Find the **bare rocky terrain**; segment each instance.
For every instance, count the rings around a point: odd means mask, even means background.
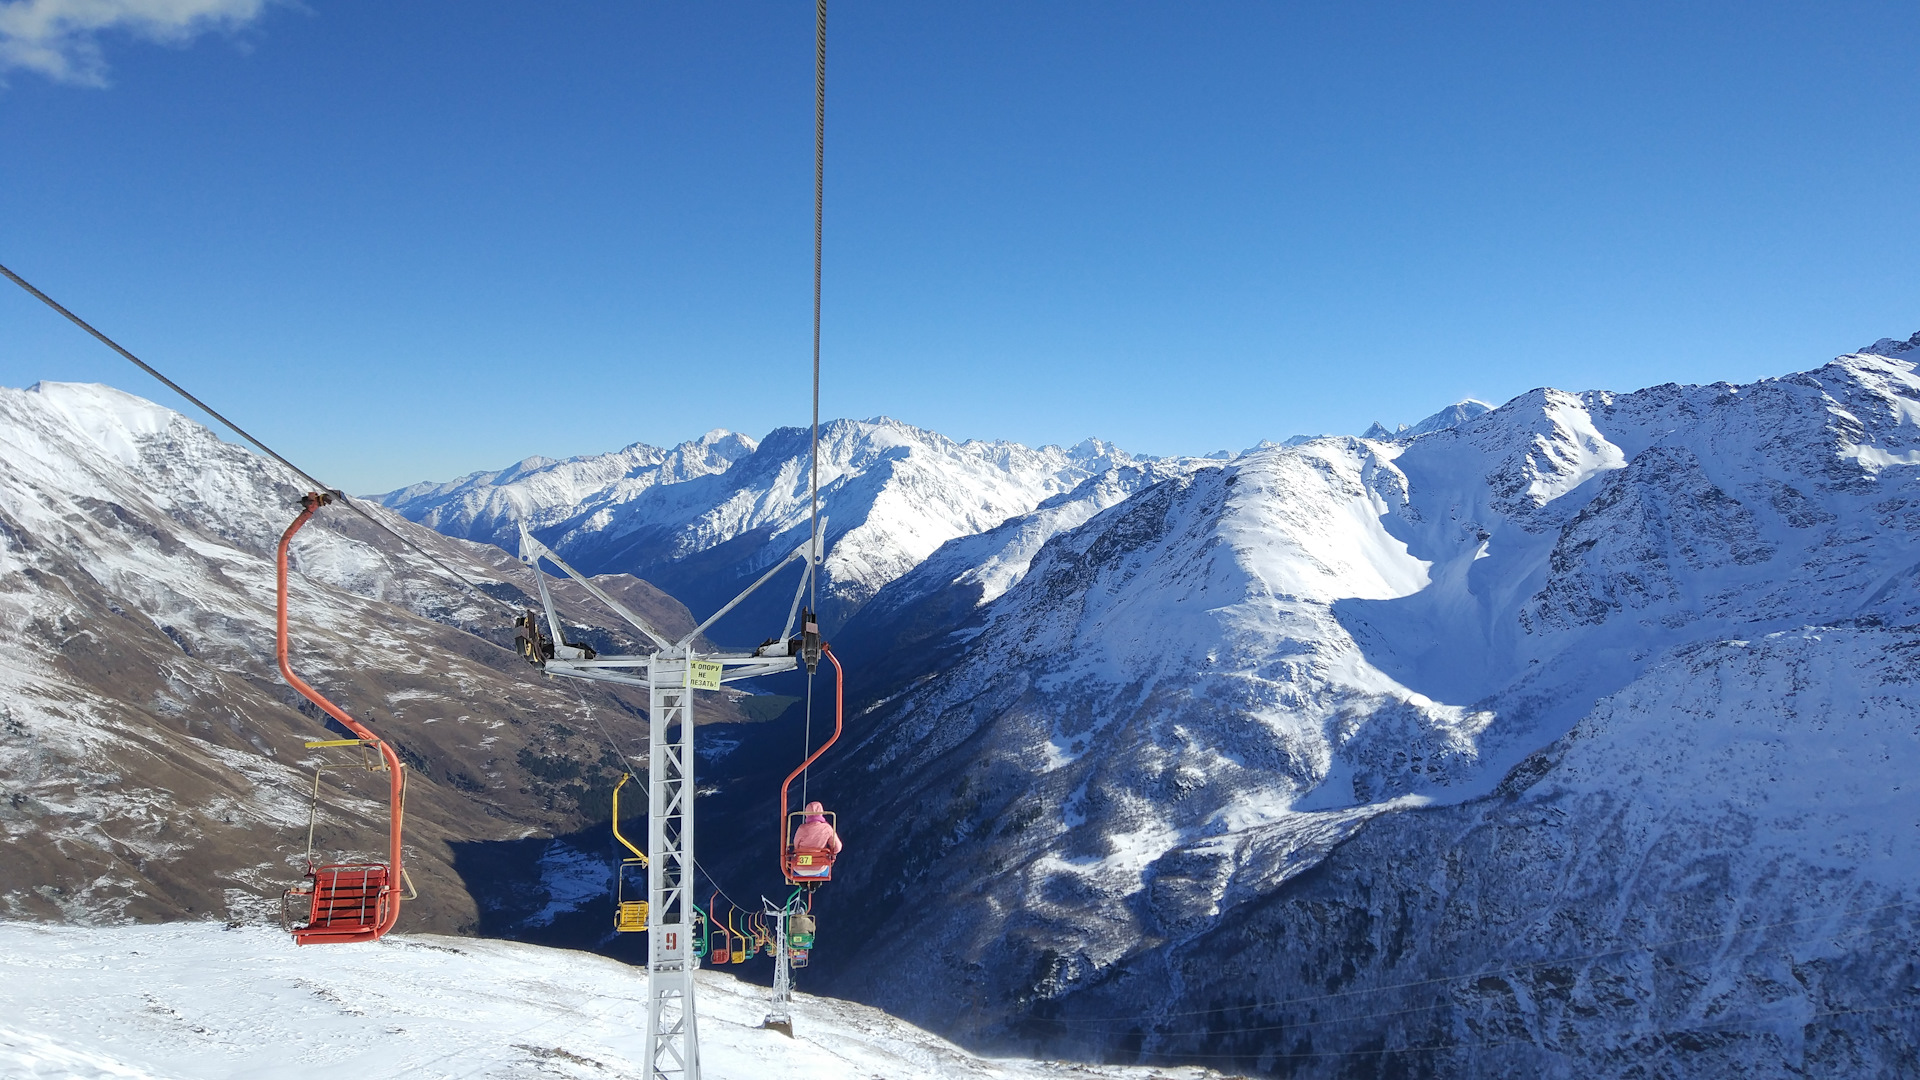
[[[282,682],[274,664],[272,552],[301,494],[275,467],[168,410],[107,387],[44,383],[30,390],[0,390],[0,621],[8,647],[0,655],[0,817],[9,852],[0,865],[0,913],[87,923],[205,916],[256,919],[301,869],[313,766],[344,751],[306,751],[303,741],[336,737],[316,711]],[[343,506],[326,509],[295,541],[292,609],[293,665],[318,689],[392,739],[408,763],[407,854],[422,899],[406,908],[405,928],[472,933],[492,906],[535,909],[544,903],[537,861],[546,839],[607,819],[609,791],[623,769],[608,733],[642,764],[645,697],[549,681],[512,652],[511,610],[485,601]],[[530,571],[498,548],[444,538],[376,507],[371,511],[508,604],[529,604]],[[320,847],[339,853],[383,851],[384,797],[330,800],[321,821]],[[636,578],[611,575],[602,584],[660,625],[684,632],[692,622],[681,605]],[[604,626],[569,582],[558,593],[569,615]],[[382,777],[361,773],[352,790],[383,797]],[[623,643],[601,631],[586,636],[606,648]],[[710,717],[744,719],[729,703]]]

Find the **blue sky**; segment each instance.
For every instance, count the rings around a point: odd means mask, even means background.
[[[1920,330],[1920,93],[1911,56],[1920,10],[1911,4],[899,4],[834,0],[830,60],[824,415],[897,417],[953,436],[1070,443],[1095,434],[1141,453],[1202,453],[1291,435],[1411,421],[1465,395],[1500,401],[1536,386],[1627,389],[1668,381],[1745,380],[1807,368],[1879,337]],[[811,4],[520,3],[114,0],[96,26],[76,0],[0,1],[0,258],[321,476],[357,492],[642,441],[666,445],[716,426],[754,433],[806,421],[810,324],[812,17]],[[10,286],[0,294],[0,382],[103,380],[171,404],[166,392]]]

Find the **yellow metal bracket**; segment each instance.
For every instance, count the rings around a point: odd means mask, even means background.
[[[625,773],[617,784],[613,792],[612,827],[613,833],[616,839],[636,856],[642,866],[646,866],[648,862],[647,856],[624,837],[620,831],[619,824],[619,790],[633,776],[629,773]]]

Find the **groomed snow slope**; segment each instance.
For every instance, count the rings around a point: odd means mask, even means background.
[[[641,1075],[644,1062],[645,972],[602,957],[508,942],[400,934],[370,946],[299,949],[271,929],[198,922],[110,929],[0,923],[0,1076],[132,1080],[246,1078],[609,1077]],[[710,1080],[840,1080],[844,1078],[1018,1080],[1058,1077],[1193,1080],[1220,1075],[1207,1070],[1120,1068],[982,1059],[872,1008],[800,994],[793,1003],[795,1040],[758,1027],[766,1012],[765,990],[710,972],[699,983],[703,1073]]]

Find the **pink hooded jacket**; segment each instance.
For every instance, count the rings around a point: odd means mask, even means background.
[[[843,846],[835,828],[825,818],[823,805],[817,801],[807,803],[803,809],[806,816],[794,835],[793,845],[796,850],[823,850],[838,854]]]

